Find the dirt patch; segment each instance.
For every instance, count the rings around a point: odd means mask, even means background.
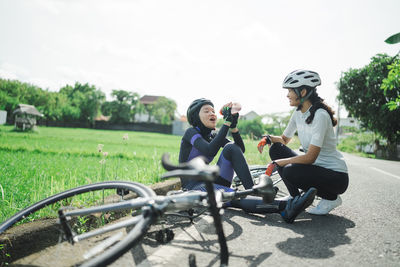
[[[58,241],[59,228],[57,226],[57,219],[41,219],[33,222],[20,225],[12,228],[1,235],[0,244],[5,244],[1,251],[0,258],[1,266],[7,262],[11,262],[43,249],[48,246],[56,244]]]

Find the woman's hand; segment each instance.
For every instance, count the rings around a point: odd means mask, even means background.
[[[317,158],[320,152],[321,148],[314,145],[310,145],[308,150],[306,154],[295,156],[293,157],[276,160],[275,159],[276,164],[277,164],[282,167],[287,165],[290,164],[313,164]]]
[[[258,143],[257,148],[260,154],[263,152],[264,146],[266,145],[266,141],[264,138]]]
[[[260,154],[261,152],[262,154],[264,147],[264,146],[268,144],[269,148],[271,145],[271,139],[269,135],[265,135],[261,140],[257,146],[257,148]]]
[[[278,166],[283,167],[289,164],[290,164],[290,158],[287,158],[283,159],[279,159],[274,161]]]
[[[220,114],[223,115],[224,123],[224,125],[228,126],[230,128],[235,128],[233,127],[231,127],[234,122],[234,119],[231,113],[232,103],[233,102],[230,102],[226,104],[220,109]],[[236,128],[236,125],[234,125],[235,126]]]
[[[233,104],[232,102],[229,102],[224,105],[223,106],[220,110],[220,114],[223,115],[223,112],[224,108],[228,107],[226,108],[232,108]]]

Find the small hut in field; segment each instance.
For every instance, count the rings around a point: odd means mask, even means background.
[[[22,129],[23,131],[33,129],[36,125],[36,117],[43,117],[43,114],[38,111],[33,105],[21,104],[19,104],[15,110],[14,109],[13,113],[15,117],[15,128],[18,129]]]

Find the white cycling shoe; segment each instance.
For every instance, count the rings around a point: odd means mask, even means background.
[[[317,206],[313,207],[306,211],[307,213],[315,215],[325,215],[342,204],[342,200],[340,196],[338,195],[336,200],[331,200],[321,199]]]

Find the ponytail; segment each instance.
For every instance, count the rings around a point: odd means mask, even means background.
[[[316,111],[320,108],[321,108],[327,111],[331,119],[332,125],[332,126],[336,126],[337,124],[337,119],[333,117],[334,113],[335,113],[330,106],[327,105],[324,101],[324,99],[320,98],[315,90],[314,91],[309,98],[309,101],[310,99],[312,105],[310,109],[310,116],[306,119],[306,123],[309,124],[313,121],[315,114]]]

